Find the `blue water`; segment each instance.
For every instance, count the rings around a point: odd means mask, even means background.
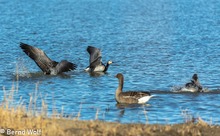
[[[13,81],[16,81],[16,64],[18,68],[19,79],[18,83],[19,87],[18,91],[14,95],[15,103],[18,103],[20,99],[25,105],[29,105],[30,96],[37,95],[37,104],[40,108],[42,99],[48,104],[48,114],[51,115],[54,109],[63,114],[75,116],[80,112],[80,120],[91,120],[95,119],[97,113],[100,120],[128,123],[159,123],[164,124],[183,123],[187,118],[194,117],[200,117],[205,120],[216,124],[220,124],[220,107],[219,103],[220,97],[220,19],[220,1],[216,0],[198,0],[194,1],[188,0],[159,0],[155,1],[147,0],[79,0],[33,0],[29,1],[25,0],[0,0],[0,43],[1,47],[0,54],[0,60],[1,64],[0,71],[1,78],[0,82],[0,86],[6,88],[6,93],[9,93]],[[51,59],[58,61],[65,59],[78,64],[77,70],[72,72],[67,73],[67,76],[45,76],[32,60],[23,53],[19,46],[20,42],[28,43],[44,50]],[[125,80],[124,90],[138,90],[149,91],[156,96],[151,99],[147,105],[121,106],[116,105],[114,94],[119,82],[114,76],[119,72],[124,74]],[[110,66],[107,74],[100,76],[92,76],[82,70],[88,66],[89,56],[86,49],[89,44],[102,49],[103,61],[113,60],[115,63]],[[186,93],[174,93],[170,91],[173,86],[181,86],[190,80],[194,73],[198,74],[201,84],[211,92],[198,94]],[[3,89],[0,89],[1,99],[3,101]],[[38,91],[35,90],[38,83]]]

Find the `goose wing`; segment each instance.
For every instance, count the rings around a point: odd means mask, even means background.
[[[69,62],[67,60],[63,60],[59,63],[58,63],[56,67],[57,73],[67,72],[73,70],[75,70],[77,66],[76,65],[76,64]]]
[[[91,63],[90,64],[89,66],[92,72],[98,65],[102,64],[100,63],[101,61],[101,57],[98,57],[96,60]]]
[[[195,87],[195,83],[192,79],[191,82],[185,84],[185,87]]]
[[[50,72],[50,68],[54,67],[59,63],[57,62],[52,60],[40,49],[24,43],[20,43],[20,46],[23,51],[32,59],[33,59],[38,66],[39,66],[42,71],[48,73]]]
[[[185,88],[192,90],[196,90],[194,91],[192,92],[198,92],[202,91],[203,87],[201,85],[197,79],[197,81],[191,80],[191,82],[185,84]]]
[[[90,55],[90,64],[94,63],[93,64],[93,65],[96,64],[97,65],[101,64],[101,53],[100,49],[97,48],[92,46],[88,46],[87,49],[87,51]]]
[[[148,92],[137,92],[129,91],[127,92],[122,92],[123,97],[126,98],[131,98],[138,99],[145,96],[150,96],[150,93]]]
[[[194,82],[196,86],[197,88],[198,86],[199,91],[203,89],[203,88],[198,79]]]

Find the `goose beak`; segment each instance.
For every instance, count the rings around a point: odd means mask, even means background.
[[[111,63],[115,66],[119,66],[120,64],[120,62],[116,61],[115,61]]]

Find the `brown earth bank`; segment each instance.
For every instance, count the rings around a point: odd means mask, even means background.
[[[105,122],[96,120],[88,121],[82,121],[75,119],[59,118],[46,118],[41,116],[35,117],[28,117],[26,113],[21,110],[17,110],[0,108],[0,132],[2,136],[11,135],[29,135],[52,136],[75,136],[73,135],[80,136],[100,136],[104,135],[113,136],[156,136],[219,136],[220,132],[220,126],[211,125],[200,119],[193,123],[194,122],[180,124],[170,125],[148,124],[124,124],[109,122]]]

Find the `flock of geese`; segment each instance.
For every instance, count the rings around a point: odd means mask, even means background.
[[[33,59],[38,66],[43,72],[44,74],[49,75],[55,75],[77,69],[77,65],[66,60],[62,60],[61,62],[57,62],[53,60],[50,59],[45,53],[45,52],[40,49],[30,45],[24,43],[20,43],[20,46],[23,51],[32,59]],[[150,98],[154,96],[155,95],[152,95],[148,92],[141,92],[129,91],[123,92],[123,88],[124,80],[123,74],[119,73],[114,77],[118,78],[119,84],[117,89],[116,90],[115,95],[115,99],[117,103],[126,104],[143,104],[150,100]],[[92,46],[88,46],[87,48],[87,52],[88,52],[90,56],[89,65],[85,70],[87,72],[105,72],[107,71],[109,67],[113,62],[110,59],[106,64],[106,65],[102,63],[102,58],[100,49],[97,48]],[[197,74],[193,74],[191,82],[187,83],[186,83],[184,87],[180,88],[181,91],[197,92],[201,92],[204,90],[199,82]]]

